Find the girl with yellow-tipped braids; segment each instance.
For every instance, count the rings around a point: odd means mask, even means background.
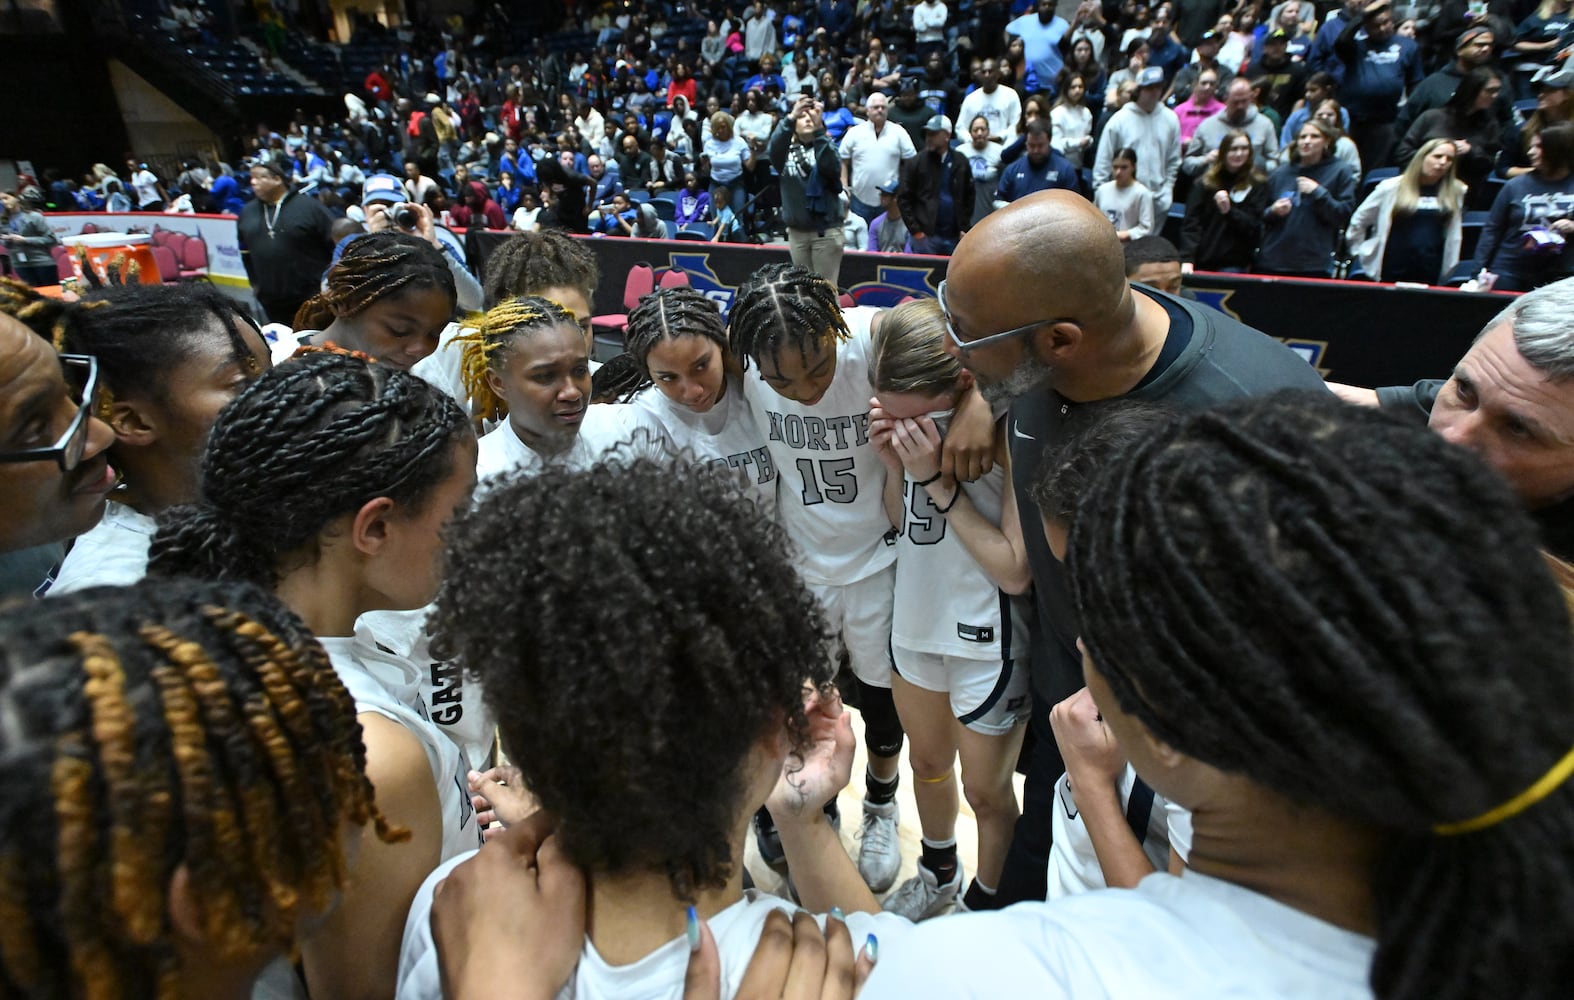
[[[482,480],[511,471],[539,472],[546,467],[585,468],[615,445],[639,437],[661,439],[647,416],[634,407],[591,403],[590,346],[574,314],[555,302],[534,295],[506,300],[485,313],[475,330],[455,339],[463,345],[464,384],[476,418],[501,422],[480,440],[477,473]]]
[[[366,775],[366,756],[353,702],[321,646],[283,605],[254,586],[165,579],[122,589],[94,589],[0,613],[0,995],[15,997],[133,998],[235,1000],[248,996],[260,968],[293,948],[300,930],[329,910],[352,869],[345,847],[363,828],[379,846],[409,838],[384,820]]]

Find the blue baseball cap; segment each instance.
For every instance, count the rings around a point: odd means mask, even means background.
[[[406,194],[402,182],[391,174],[380,173],[368,176],[364,182],[362,204],[372,204],[376,203],[395,204],[406,201]]]

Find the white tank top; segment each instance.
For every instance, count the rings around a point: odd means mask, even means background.
[[[796,547],[801,577],[811,584],[843,586],[861,581],[893,564],[896,548],[885,538],[890,530],[882,500],[886,471],[868,438],[871,387],[869,382],[870,320],[879,310],[856,308],[844,312],[853,336],[838,346],[835,377],[820,401],[808,408],[779,394],[761,378],[757,367],[745,373],[744,388],[778,470],[778,517]]]
[[[1021,659],[1027,655],[1028,635],[1021,602],[999,590],[949,526],[925,488],[908,476],[904,478],[904,526],[898,541],[892,643],[904,649],[978,660]],[[1005,468],[997,464],[987,475],[962,487],[972,504],[985,519],[998,526],[1002,516],[1005,481]],[[948,430],[951,412],[930,415],[943,437]]]
[[[654,384],[644,390],[629,403],[648,415],[661,429],[669,446],[675,451],[685,451],[713,464],[738,470],[747,482],[750,494],[769,513],[775,512],[778,471],[754,412],[745,396],[742,379],[728,375],[725,395],[708,413],[700,414],[670,400]]]
[[[481,834],[468,788],[469,761],[462,749],[433,722],[420,692],[420,671],[408,660],[384,646],[379,645],[364,621],[358,621],[356,636],[320,638],[338,676],[354,700],[357,713],[375,712],[404,727],[419,740],[430,764],[439,798],[442,829],[441,861],[480,846]]]

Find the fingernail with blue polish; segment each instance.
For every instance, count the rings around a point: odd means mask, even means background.
[[[691,953],[699,951],[701,942],[701,934],[696,909],[690,905],[687,909],[686,934]]]
[[[840,907],[833,906],[829,912],[829,915],[834,918],[840,920],[845,921],[845,915],[843,911]]]
[[[878,961],[878,941],[876,935],[871,934],[867,936],[864,948],[864,952],[872,965]]]

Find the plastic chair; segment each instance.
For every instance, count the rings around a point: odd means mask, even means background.
[[[627,325],[628,313],[633,311],[643,296],[655,289],[655,276],[653,268],[648,264],[641,263],[631,267],[626,278],[623,300],[625,312],[620,314],[606,314],[592,317],[593,330],[616,333],[620,341]]]
[[[704,223],[692,223],[677,230],[676,239],[680,240],[709,242],[715,234],[714,226]]]
[[[662,220],[667,240],[676,239],[678,230],[675,221],[668,219]]]
[[[677,267],[672,267],[663,273],[659,281],[659,288],[691,287],[691,281],[686,271]]]
[[[167,246],[153,245],[151,249],[151,254],[159,272],[160,281],[164,284],[177,284],[179,279],[179,263],[173,251]]]
[[[183,280],[208,279],[208,256],[205,243],[201,238],[188,238],[183,245],[180,260],[180,276]]]
[[[58,275],[61,280],[75,277],[75,266],[71,251],[64,246],[56,245],[51,248],[52,255],[56,265]]]

